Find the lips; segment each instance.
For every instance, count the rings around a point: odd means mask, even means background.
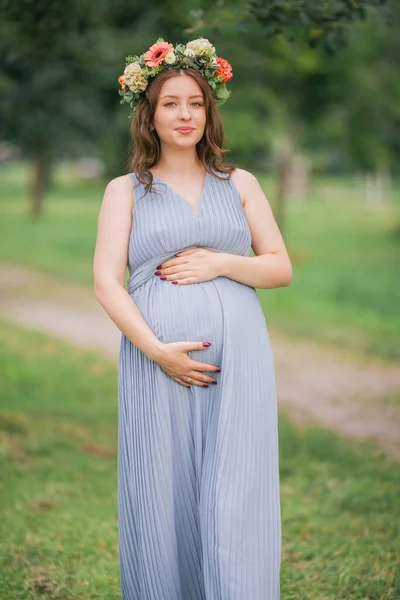
[[[195,130],[193,129],[195,128],[185,127],[181,127],[176,129],[179,131],[182,131],[187,132]]]

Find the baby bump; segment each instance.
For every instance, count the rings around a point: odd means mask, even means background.
[[[134,301],[146,322],[158,339],[165,343],[180,341],[203,342],[210,342],[211,346],[202,350],[190,351],[190,356],[194,359],[219,366],[222,358],[223,336],[224,332],[223,309],[217,287],[213,281],[179,286],[157,278],[148,281],[135,291],[132,295]]]

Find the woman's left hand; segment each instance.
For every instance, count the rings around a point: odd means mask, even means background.
[[[165,261],[156,269],[159,276],[166,276],[165,281],[176,282],[177,285],[181,285],[204,282],[215,278],[221,275],[221,269],[223,257],[223,253],[214,251],[200,247],[177,253],[175,258]]]

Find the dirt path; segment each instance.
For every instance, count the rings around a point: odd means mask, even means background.
[[[279,406],[293,421],[301,425],[318,425],[335,430],[346,436],[373,442],[386,452],[389,459],[400,460],[400,369],[398,365],[363,357],[353,352],[323,347],[315,343],[284,338],[269,327],[275,361]],[[0,263],[0,315],[27,327],[38,329],[82,347],[98,351],[114,360],[118,359],[121,333],[96,300],[90,288],[57,281],[41,273]]]

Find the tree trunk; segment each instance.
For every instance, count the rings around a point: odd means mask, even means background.
[[[48,168],[49,170],[49,153],[43,148],[37,148],[37,149],[34,155],[33,166],[34,168],[30,199],[30,213],[35,218],[39,217],[43,211],[43,198],[48,185],[49,177]]]
[[[282,235],[285,227],[285,219],[287,191],[287,180],[289,175],[293,149],[292,145],[289,139],[286,138],[282,143],[279,150],[277,165],[277,172],[278,176],[277,183],[277,189],[275,199],[275,211],[276,221]]]
[[[292,167],[294,158],[297,150],[300,146],[300,142],[302,129],[300,118],[293,117],[289,123],[288,132],[281,142],[278,152],[277,168],[278,176],[277,189],[275,199],[275,212],[277,224],[283,236],[285,226],[286,208],[286,202],[292,174]]]
[[[303,156],[299,153],[294,152],[291,158],[289,172],[286,181],[287,186],[286,189],[286,196],[292,201],[301,202],[308,196],[309,180],[309,170],[307,162]]]

